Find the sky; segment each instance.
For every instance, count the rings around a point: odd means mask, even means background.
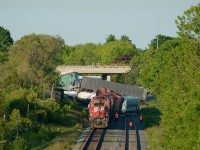
[[[132,42],[138,48],[144,49],[147,48],[149,43],[159,34],[173,37],[177,37],[177,29],[175,21],[178,16],[182,16],[185,10],[189,9],[193,5],[197,5],[200,0],[0,0],[0,25],[6,29],[9,30],[14,41],[20,40],[23,36],[28,35],[33,33],[38,34],[45,34],[62,37],[67,45],[73,46],[77,44],[83,44],[90,43],[101,44],[105,43],[107,37],[111,34],[115,35],[116,39],[120,39],[121,35],[127,35]]]

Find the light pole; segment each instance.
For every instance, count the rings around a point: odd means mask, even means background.
[[[158,40],[159,36],[158,38],[159,34],[159,21],[157,17],[158,24],[158,28],[157,39],[157,50],[159,48],[158,45],[158,44],[159,38]]]

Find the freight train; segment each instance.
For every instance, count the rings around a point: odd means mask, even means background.
[[[122,103],[122,99],[121,95],[113,91],[109,90],[105,88],[98,88],[96,92],[96,96],[92,98],[88,106],[89,110],[89,118],[90,126],[93,128],[107,128],[111,119],[114,117],[115,112],[120,112]]]

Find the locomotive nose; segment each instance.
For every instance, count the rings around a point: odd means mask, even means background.
[[[98,120],[97,125],[101,125],[101,123],[103,122],[99,121]]]

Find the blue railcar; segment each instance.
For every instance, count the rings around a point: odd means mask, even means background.
[[[128,96],[123,96],[123,100],[124,100],[122,104],[122,110],[121,108],[122,113],[135,112],[137,112],[139,108],[139,106],[138,97]]]

